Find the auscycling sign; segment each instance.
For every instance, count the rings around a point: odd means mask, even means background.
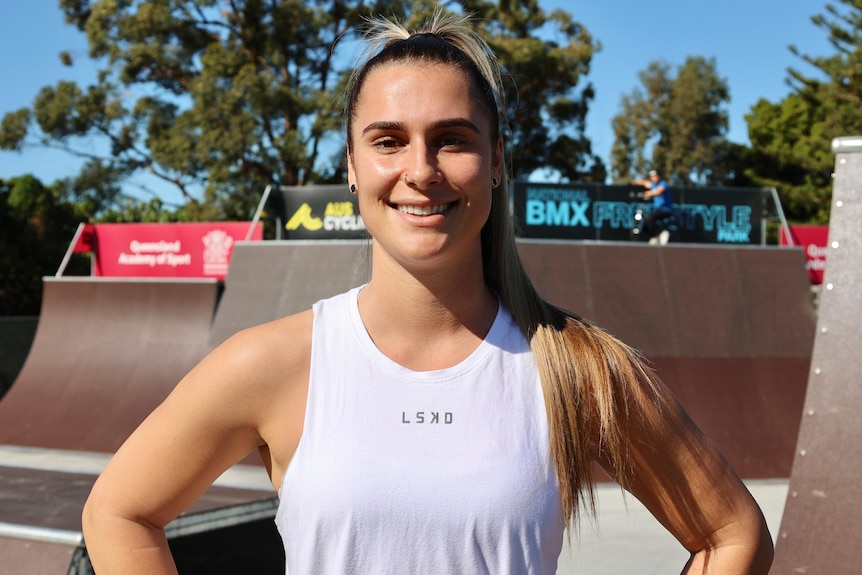
[[[513,184],[513,202],[519,235],[527,238],[621,241],[630,240],[635,214],[639,209],[646,213],[653,208],[651,201],[639,197],[642,187],[578,183],[572,184],[540,184],[519,181]],[[677,228],[673,241],[686,242],[736,244],[760,244],[765,241],[763,223],[774,208],[769,190],[746,188],[672,188],[672,192],[677,211]]]
[[[291,240],[298,239],[359,239],[368,237],[364,222],[360,214],[356,197],[350,194],[346,185],[307,186],[282,186],[274,189],[267,203],[274,211],[280,224],[278,238]]]
[[[518,235],[526,238],[618,241],[630,241],[635,212],[649,212],[652,202],[639,197],[642,187],[580,183],[570,184],[543,184],[518,181],[513,184],[512,195]],[[748,188],[671,188],[677,209],[678,228],[671,241],[684,242],[738,244],[761,244],[765,242],[763,224],[774,208],[769,190]],[[279,220],[279,239],[361,239],[369,237],[359,210],[357,198],[349,193],[346,185],[284,186],[274,189],[267,203]]]

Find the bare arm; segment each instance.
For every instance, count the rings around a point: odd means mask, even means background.
[[[723,457],[695,425],[667,389],[662,389],[668,396],[667,406],[660,412],[647,407],[646,419],[629,418],[632,443],[633,480],[627,487],[682,544],[692,555],[682,572],[686,574],[766,575],[772,562],[773,552],[772,541],[760,509],[744,485]]]
[[[306,390],[311,317],[309,312],[240,333],[226,342],[206,358],[183,379],[164,402],[146,419],[117,452],[95,484],[84,509],[82,520],[88,552],[98,575],[125,574],[176,574],[163,528],[197,499],[221,473],[256,448],[266,446],[274,458],[268,465],[279,477],[300,437]],[[283,419],[290,422],[286,425],[277,423]],[[266,440],[272,436],[274,445]]]
[[[644,193],[644,198],[650,198],[661,195],[666,190],[666,186],[660,185],[654,188],[648,189]]]
[[[632,180],[630,184],[644,187],[643,197],[647,199],[660,195],[666,190],[666,185],[660,185],[651,190],[652,182],[648,180]]]

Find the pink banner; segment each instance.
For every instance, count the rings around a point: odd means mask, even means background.
[[[245,241],[251,226],[251,222],[213,222],[209,223],[137,223],[95,224],[87,230],[92,232],[87,241],[93,254],[93,275],[109,277],[150,277],[211,278],[222,280],[226,277],[235,241]],[[250,240],[262,241],[262,225],[257,223]],[[85,246],[75,246],[76,251],[86,251]]]
[[[807,261],[805,266],[812,284],[817,285],[822,284],[825,267],[828,242],[828,226],[796,225],[790,225],[790,235],[793,245],[804,247]],[[787,235],[787,229],[781,226],[780,245],[785,246],[790,245]]]

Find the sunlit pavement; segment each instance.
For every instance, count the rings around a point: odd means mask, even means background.
[[[597,486],[598,508],[597,526],[585,521],[580,525],[580,534],[572,534],[571,545],[567,546],[565,542],[557,573],[563,575],[659,575],[680,573],[690,555],[637,500],[628,494],[624,497],[617,485],[604,483]],[[761,507],[774,540],[776,540],[790,481],[785,479],[745,481],[747,486]]]

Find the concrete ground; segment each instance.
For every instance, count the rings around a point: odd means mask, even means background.
[[[579,539],[572,538],[571,548],[564,545],[557,572],[561,575],[618,575],[625,574],[652,575],[679,574],[690,555],[637,500],[629,495],[623,496],[618,486],[614,484],[600,484],[598,488],[598,514],[596,527],[587,522],[582,523]],[[745,481],[747,486],[761,507],[774,540],[776,540],[790,481],[785,479]]]

